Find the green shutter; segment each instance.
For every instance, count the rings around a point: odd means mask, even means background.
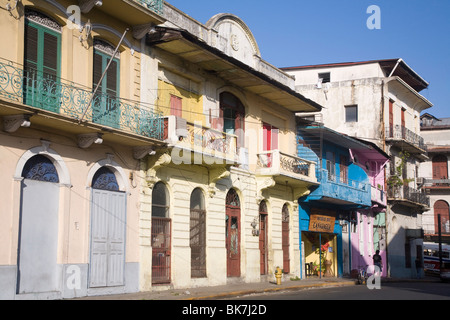
[[[102,81],[97,91],[93,104],[93,120],[94,122],[113,127],[119,127],[120,106],[118,98],[119,94],[119,70],[120,64],[118,59],[114,58]],[[111,56],[101,51],[94,49],[93,87],[95,88],[99,82],[103,73],[106,69],[111,58]]]
[[[24,103],[49,111],[59,112],[60,100],[60,49],[61,37],[59,33],[43,26],[27,20],[25,26],[24,78]]]

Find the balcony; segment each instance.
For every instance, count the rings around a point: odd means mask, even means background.
[[[387,202],[386,191],[385,191],[374,186],[371,186],[371,198],[372,202],[374,202],[383,206],[387,206]]]
[[[415,155],[424,161],[428,158],[426,155],[427,151],[427,147],[424,140],[421,136],[414,133],[405,127],[398,125],[393,126],[387,126],[385,129],[385,140],[410,153]]]
[[[112,17],[125,22],[129,25],[133,26],[133,31],[146,29],[148,32],[149,28],[141,28],[145,26],[157,25],[162,23],[166,20],[162,17],[164,13],[164,0],[106,0],[102,1],[94,0],[78,0],[78,3],[81,9],[82,13],[87,14],[94,8],[104,12]],[[137,38],[142,38],[144,33],[140,31],[136,31],[141,35]]]
[[[172,158],[175,163],[195,164],[220,165],[226,164],[231,165],[235,165],[239,163],[239,159],[237,145],[237,136],[218,131],[204,126],[200,124],[188,122],[182,118],[174,116],[169,116],[164,118],[164,132],[163,136],[165,141],[174,149],[181,151],[177,153],[172,152]]]
[[[271,176],[277,183],[284,185],[288,184],[294,187],[301,187],[312,184],[318,184],[315,174],[315,163],[295,156],[289,155],[278,150],[274,150],[270,151],[262,152],[257,155],[257,175],[262,176]]]
[[[371,198],[371,187],[369,183],[365,181],[358,181],[330,174],[329,174],[328,170],[322,169],[317,172],[320,185],[317,189],[313,190],[307,198],[307,201],[320,201],[340,206],[341,209],[346,210],[361,208],[368,208],[372,205]]]
[[[423,182],[423,187],[427,189],[450,189],[450,179],[424,179]]]
[[[405,205],[405,206],[414,207],[420,206],[425,210],[430,207],[430,199],[425,193],[413,188],[406,186],[401,187],[390,187],[388,190],[388,202],[394,202]]]
[[[97,94],[93,97],[92,89],[69,81],[46,74],[40,73],[33,69],[24,70],[23,66],[4,60],[0,60],[0,98],[3,102],[0,111],[0,116],[10,116],[23,114],[27,117],[32,117],[32,123],[55,127],[75,133],[85,133],[93,130],[106,132],[141,140],[135,144],[140,145],[149,140],[162,140],[162,116],[151,107],[117,97],[113,97],[103,94]],[[48,119],[57,120],[49,123]]]

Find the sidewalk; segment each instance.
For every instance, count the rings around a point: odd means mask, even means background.
[[[235,283],[219,286],[191,288],[187,289],[174,289],[126,294],[76,298],[76,300],[212,300],[230,298],[252,294],[257,294],[281,291],[298,290],[316,288],[331,287],[352,286],[357,285],[355,279],[347,278],[324,278],[313,277],[302,280],[284,280],[280,286],[273,282],[244,283],[244,282]],[[440,281],[439,278],[427,277],[421,279],[402,279],[382,278],[381,283],[394,282],[429,282]]]
[[[355,280],[347,278],[324,278],[320,279],[316,277],[298,281],[287,280],[283,281],[281,285],[277,285],[273,282],[268,282],[246,283],[242,282],[218,286],[183,289],[171,289],[159,291],[145,292],[126,294],[102,296],[96,296],[77,298],[77,300],[210,300],[236,297],[250,294],[294,290],[298,290],[311,288],[355,285]]]

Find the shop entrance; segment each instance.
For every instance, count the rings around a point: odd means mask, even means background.
[[[302,232],[302,239],[304,242],[304,251],[306,276],[333,277],[337,276],[338,257],[337,252],[337,238],[335,234],[311,232]]]

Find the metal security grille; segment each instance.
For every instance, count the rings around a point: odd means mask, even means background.
[[[170,252],[171,244],[171,219],[166,218],[152,217],[152,246],[153,250],[152,265],[152,283],[157,284],[170,283],[171,279],[170,272],[171,274],[171,250]]]
[[[191,277],[196,278],[202,277],[206,277],[206,214],[205,210],[195,209],[191,209],[190,214],[190,237],[191,259]]]

